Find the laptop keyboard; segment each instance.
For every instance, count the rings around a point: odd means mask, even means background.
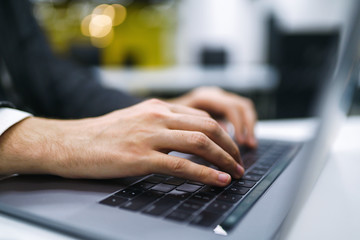
[[[176,221],[204,227],[213,227],[218,224],[235,209],[270,171],[274,164],[291,150],[293,144],[277,141],[261,140],[257,149],[253,149],[241,148],[242,159],[245,166],[245,174],[241,179],[232,181],[230,185],[224,188],[205,185],[201,183],[163,175],[150,175],[114,193],[110,196],[100,201],[99,203],[113,207],[159,217]]]

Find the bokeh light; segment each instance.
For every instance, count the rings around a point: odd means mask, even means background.
[[[106,8],[107,8],[111,5],[105,4],[100,4],[102,5],[97,5],[99,6],[95,7],[92,13],[95,15],[103,15]]]
[[[95,15],[94,17],[93,15],[89,25],[89,32],[92,37],[102,38],[109,34],[112,29],[112,21],[110,17],[106,15]]]
[[[85,36],[90,37],[89,27],[92,17],[92,15],[89,15],[87,16],[82,20],[81,25],[81,33]]]
[[[92,45],[98,48],[104,48],[106,47],[113,41],[114,37],[114,32],[112,28],[109,33],[105,36],[101,38],[95,37],[91,37],[91,41]]]
[[[125,7],[120,4],[115,4],[111,5],[107,4],[101,4],[94,8],[91,14],[87,16],[82,20],[81,25],[81,33],[85,36],[90,37],[92,44],[97,47],[102,48],[106,46],[111,43],[114,37],[114,33],[113,26],[117,26],[125,21],[127,12]]]
[[[115,11],[115,15],[113,19],[113,26],[115,26],[119,25],[125,21],[127,14],[126,8],[122,5],[118,4],[114,4],[112,5]]]

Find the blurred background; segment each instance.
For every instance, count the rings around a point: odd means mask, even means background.
[[[326,77],[330,66],[334,66],[334,56],[337,50],[341,31],[349,10],[349,0],[179,0],[94,0],[90,1],[74,0],[32,0],[36,17],[44,30],[55,53],[60,57],[69,59],[96,69],[103,84],[111,87],[124,89],[140,96],[165,98],[177,96],[196,87],[206,85],[219,86],[227,90],[250,97],[254,101],[261,119],[311,117],[315,111],[313,103],[322,87],[322,81]],[[360,105],[354,104],[351,112],[357,115],[360,111]],[[356,102],[360,104],[360,96],[356,94]]]

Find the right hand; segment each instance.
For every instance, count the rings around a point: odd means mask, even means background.
[[[154,173],[171,175],[217,186],[225,186],[230,183],[231,177],[240,178],[245,171],[240,164],[240,154],[237,146],[226,132],[206,112],[185,106],[166,103],[160,100],[152,99],[122,110],[118,110],[100,117],[77,120],[54,120],[31,117],[15,125],[0,138],[0,156],[8,156],[0,162],[6,167],[0,172],[7,173],[13,172],[22,173],[48,173],[73,178],[114,178],[143,175]],[[220,171],[194,163],[189,160],[166,154],[173,150],[197,155],[219,167]],[[12,167],[5,171],[7,164]]]

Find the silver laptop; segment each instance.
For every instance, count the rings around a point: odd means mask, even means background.
[[[353,91],[357,85],[359,77],[360,43],[360,4],[355,2],[352,16],[343,35],[335,72],[331,73],[324,83],[326,90],[320,99],[318,107],[320,109],[317,132],[314,139],[305,143],[284,142],[268,140],[260,140],[259,148],[255,150],[245,149],[241,150],[246,169],[244,176],[241,180],[234,180],[227,188],[218,188],[164,175],[152,175],[140,177],[108,180],[71,180],[54,176],[26,175],[11,176],[0,180],[0,212],[77,238],[96,239],[228,239],[268,239],[288,236],[287,232],[301,207],[302,203],[320,172],[340,120],[344,117],[350,105]],[[202,161],[195,156],[179,153],[172,153],[197,161]]]

